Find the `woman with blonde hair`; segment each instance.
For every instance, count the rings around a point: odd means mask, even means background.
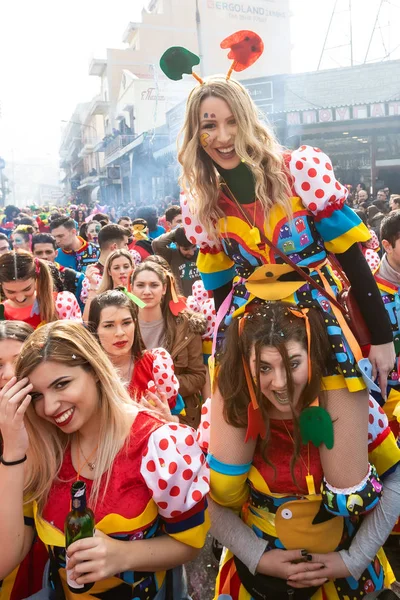
[[[81,312],[75,296],[71,293],[66,291],[58,292],[53,292],[53,279],[47,263],[25,251],[12,251],[0,257],[0,286],[5,299],[2,304],[4,312],[4,319],[22,321],[35,328],[40,325],[54,321],[58,319],[82,320]]]
[[[207,526],[205,495],[208,491],[208,476],[203,454],[195,443],[190,428],[176,424],[165,424],[152,415],[144,412],[129,397],[110,362],[92,335],[81,324],[56,322],[38,329],[23,347],[16,369],[16,376],[0,392],[0,424],[4,441],[4,450],[0,466],[0,492],[3,498],[0,520],[0,538],[9,551],[0,555],[0,577],[6,576],[21,562],[31,546],[34,536],[34,527],[24,525],[24,515],[34,519],[37,534],[48,547],[52,567],[49,576],[49,585],[67,598],[74,597],[67,584],[80,588],[88,584],[91,591],[80,594],[83,599],[107,593],[114,598],[161,599],[185,596],[181,565],[197,555],[204,542]],[[96,536],[75,541],[65,552],[64,521],[70,510],[70,485],[77,480],[85,482],[88,493],[88,504],[95,514]]]
[[[203,362],[201,335],[204,333],[206,326],[204,317],[187,309],[182,299],[177,296],[174,275],[152,260],[146,260],[135,269],[132,276],[132,292],[145,303],[144,307],[139,309],[139,325],[142,338],[147,349],[162,347],[168,351],[174,363],[175,374],[178,380],[180,392],[184,402],[186,415],[181,420],[196,429],[200,421],[201,405],[200,393],[206,381],[206,368]]]
[[[183,221],[188,239],[200,246],[198,264],[206,289],[213,291],[219,318],[216,358],[221,356],[224,333],[231,320],[241,315],[249,305],[281,300],[297,305],[302,312],[314,306],[323,314],[332,353],[331,369],[322,379],[321,405],[329,414],[335,442],[333,448],[319,447],[326,479],[339,492],[349,488],[356,493],[369,472],[367,448],[368,394],[361,365],[362,354],[341,312],[332,300],[341,288],[329,264],[329,251],[336,255],[351,283],[353,292],[371,335],[370,357],[373,379],[377,375],[385,396],[388,371],[392,370],[395,356],[389,322],[374,279],[357,243],[369,239],[369,232],[345,202],[348,191],[335,178],[331,161],[319,148],[303,146],[292,152],[283,151],[270,128],[260,118],[258,111],[247,90],[239,82],[214,75],[194,88],[188,98],[180,151]],[[239,443],[234,428],[220,439],[214,450],[216,458],[222,461],[231,459],[232,447],[239,463],[246,462],[248,440],[259,435],[261,427],[257,412],[250,405],[248,434]],[[223,414],[212,419],[217,429]]]
[[[115,249],[107,258],[104,267],[104,271],[101,279],[95,268],[90,271],[89,277],[91,282],[91,286],[87,298],[83,315],[84,322],[87,322],[92,301],[97,295],[121,286],[130,290],[131,285],[130,278],[135,267],[135,263],[131,254],[125,249]]]

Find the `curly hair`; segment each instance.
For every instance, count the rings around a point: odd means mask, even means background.
[[[284,164],[282,150],[272,130],[262,123],[258,110],[246,89],[234,79],[227,80],[220,76],[214,76],[207,79],[203,85],[195,87],[191,93],[187,103],[185,121],[178,138],[181,142],[178,159],[182,167],[182,173],[179,181],[184,191],[193,204],[192,208],[212,239],[218,239],[218,232],[214,225],[225,216],[218,206],[219,188],[219,175],[211,159],[204,150],[199,142],[200,132],[200,107],[203,100],[210,97],[220,98],[228,104],[237,123],[237,133],[234,141],[237,154],[247,165],[254,177],[256,197],[262,205],[267,219],[270,210],[275,203],[281,205],[289,217],[293,214],[290,202],[291,192],[288,176]]]

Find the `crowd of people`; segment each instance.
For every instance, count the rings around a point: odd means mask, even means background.
[[[335,177],[331,161],[322,149],[303,146],[291,152],[281,149],[272,131],[261,121],[247,90],[233,79],[213,76],[193,89],[188,100],[179,159],[182,169],[180,202],[170,202],[161,218],[154,207],[141,207],[133,214],[80,206],[5,208],[0,232],[0,498],[0,600],[83,598],[151,600],[190,600],[184,565],[199,555],[210,530],[219,565],[214,600],[337,600],[397,597],[391,588],[398,577],[400,482],[399,422],[400,418],[400,197],[381,190],[372,204],[361,183],[355,200]],[[71,484],[83,480],[95,519],[95,533],[66,546],[63,524],[70,509]]]

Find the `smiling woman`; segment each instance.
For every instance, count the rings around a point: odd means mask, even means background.
[[[41,324],[61,319],[68,319],[81,321],[82,317],[80,309],[75,296],[69,292],[54,293],[52,276],[46,262],[23,251],[12,251],[0,257],[0,283],[5,299],[3,303],[4,309],[4,315],[6,319],[23,321],[35,328]]]
[[[23,348],[16,367],[16,378],[12,378],[0,393],[0,426],[4,441],[4,452],[0,466],[0,494],[5,496],[0,517],[0,538],[9,551],[0,555],[0,578],[8,575],[27,555],[34,539],[33,519],[38,526],[40,540],[47,545],[53,562],[48,584],[54,589],[66,588],[66,559],[64,521],[70,510],[71,481],[85,480],[90,504],[96,518],[96,536],[75,542],[68,547],[68,577],[78,585],[92,583],[90,594],[81,594],[82,599],[106,592],[115,599],[166,600],[166,570],[171,569],[171,580],[178,597],[186,597],[181,565],[196,556],[204,543],[208,525],[205,497],[208,491],[208,468],[189,428],[178,424],[165,424],[154,416],[141,411],[120,382],[112,365],[92,335],[80,324],[60,321],[43,326],[34,332]]]

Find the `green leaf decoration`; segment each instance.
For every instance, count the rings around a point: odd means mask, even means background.
[[[200,57],[183,47],[177,47],[173,46],[165,51],[160,60],[160,66],[165,75],[170,79],[174,81],[182,80],[184,74],[192,75],[192,68],[200,63]]]
[[[314,406],[304,409],[301,414],[299,421],[302,440],[303,444],[306,444],[311,441],[316,447],[319,447],[323,442],[328,449],[332,449],[334,444],[334,434],[332,421],[328,412],[320,406]]]

